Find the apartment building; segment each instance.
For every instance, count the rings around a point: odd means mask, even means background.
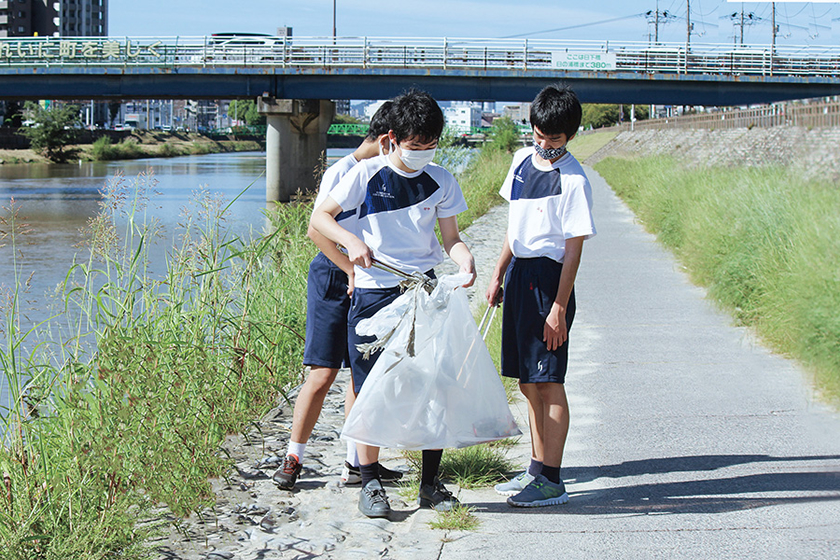
[[[0,37],[63,36],[107,36],[108,32],[107,18],[108,10],[108,0],[0,0]]]

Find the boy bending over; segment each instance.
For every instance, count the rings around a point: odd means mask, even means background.
[[[471,285],[475,278],[474,259],[460,238],[456,215],[468,208],[457,182],[449,172],[432,162],[444,122],[442,111],[432,97],[424,92],[412,90],[393,100],[389,136],[392,148],[390,154],[361,162],[337,186],[322,205],[313,213],[312,224],[321,234],[346,248],[350,261],[355,264],[355,286],[348,318],[348,343],[355,392],[359,392],[379,353],[365,361],[356,345],[371,341],[373,337],[358,337],[355,326],[392,302],[400,295],[399,277],[372,267],[372,257],[407,273],[420,272],[433,276],[433,267],[441,263],[444,257],[434,232],[435,224],[439,225],[444,250],[460,267],[461,272],[472,273]],[[359,510],[368,517],[387,517],[391,509],[380,480],[379,447],[357,444],[362,482]],[[423,450],[419,505],[441,511],[450,509],[459,502],[440,482],[437,476],[443,450]],[[356,233],[344,229],[335,219],[341,212],[354,209],[359,213]]]

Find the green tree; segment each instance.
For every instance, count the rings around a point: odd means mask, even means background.
[[[629,122],[631,111],[631,105],[603,104],[583,104],[582,126],[586,129],[612,126],[620,122]],[[635,110],[635,116],[637,120],[643,120],[648,118],[648,109],[646,105],[636,105]]]
[[[521,146],[520,139],[521,134],[517,125],[510,117],[501,117],[494,120],[488,139],[492,149],[511,153],[517,150]]]
[[[258,113],[256,101],[248,99],[242,100],[234,100],[230,102],[228,110],[228,116],[233,119],[240,120],[244,120],[248,126],[255,126],[264,125],[266,122],[265,116]]]
[[[333,119],[333,123],[342,124],[358,124],[361,122],[359,119],[348,114],[336,113]]]
[[[30,127],[21,127],[21,133],[28,137],[33,149],[40,152],[49,159],[56,162],[66,161],[73,153],[65,149],[73,143],[76,137],[77,127],[80,123],[79,114],[79,107],[75,105],[52,105],[46,109],[34,102],[27,101],[24,107],[24,112],[28,120],[34,121]]]

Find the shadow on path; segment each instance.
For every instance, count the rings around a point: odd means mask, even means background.
[[[715,478],[705,474],[700,479],[671,482],[658,482],[589,489],[570,493],[571,500],[568,504],[551,508],[523,509],[510,508],[500,496],[499,502],[468,504],[480,511],[537,513],[555,510],[559,513],[597,515],[672,513],[693,514],[722,513],[778,505],[813,502],[840,501],[840,465],[832,466],[821,464],[808,466],[807,462],[840,460],[840,455],[792,457],[774,457],[766,455],[712,455],[653,459],[624,462],[620,464],[600,467],[572,467],[562,469],[563,479],[572,484],[590,482],[596,479],[675,473],[707,472],[726,467],[754,463],[774,463],[785,462],[784,466],[768,466],[767,472]],[[796,465],[799,461],[807,464]]]

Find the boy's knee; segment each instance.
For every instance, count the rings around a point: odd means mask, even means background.
[[[312,368],[306,382],[315,393],[326,393],[329,389],[336,378],[338,370],[327,368]]]

